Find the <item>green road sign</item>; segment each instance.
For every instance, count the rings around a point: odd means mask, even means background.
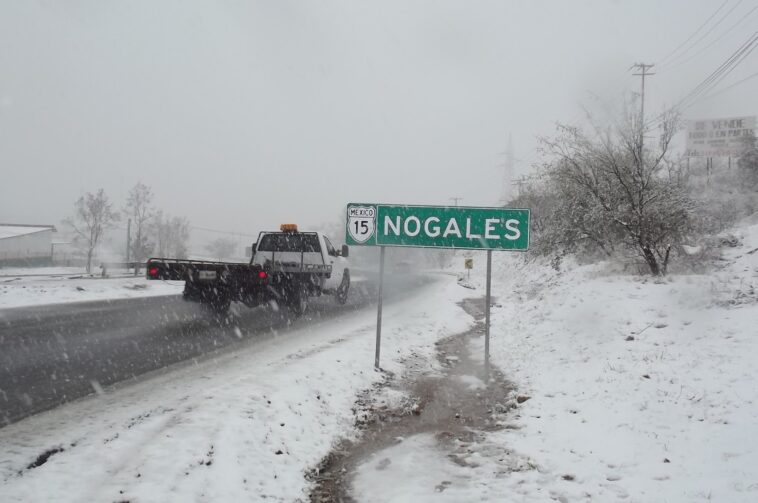
[[[529,227],[530,213],[528,209],[518,209],[490,207],[427,206],[348,203],[347,210],[346,244],[351,245],[376,246],[392,246],[492,250],[527,250],[529,245]]]

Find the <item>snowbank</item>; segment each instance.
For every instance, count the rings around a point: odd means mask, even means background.
[[[109,300],[138,297],[182,294],[183,282],[148,281],[144,276],[135,277],[104,278],[82,274],[81,269],[65,268],[49,268],[27,269],[0,269],[0,309],[7,308],[84,301]]]

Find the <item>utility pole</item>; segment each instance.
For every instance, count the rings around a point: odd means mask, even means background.
[[[630,68],[636,68],[640,69],[641,73],[632,74],[641,77],[641,101],[640,124],[640,161],[642,161],[642,150],[644,139],[644,114],[645,92],[645,76],[656,75],[653,73],[649,73],[648,70],[655,66],[654,64],[636,63]]]

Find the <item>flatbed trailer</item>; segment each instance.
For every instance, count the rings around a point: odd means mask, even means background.
[[[349,269],[345,267],[348,251],[345,245],[338,253],[326,237],[319,233],[300,233],[295,229],[276,233],[272,232],[260,233],[258,242],[252,245],[253,253],[249,263],[195,260],[168,258],[150,258],[146,264],[146,275],[149,280],[185,281],[184,300],[200,302],[219,312],[226,312],[233,301],[242,302],[250,308],[272,302],[285,305],[298,315],[305,313],[309,297],[325,293],[334,295],[340,303],[346,302],[350,282]],[[335,271],[334,263],[339,260],[339,271]],[[340,278],[335,277],[336,272],[340,272]]]

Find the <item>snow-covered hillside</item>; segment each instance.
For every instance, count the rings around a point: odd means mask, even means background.
[[[758,501],[758,438],[753,434],[758,423],[758,319],[758,225],[749,225],[734,231],[740,242],[735,248],[725,247],[720,268],[709,275],[678,275],[661,280],[605,273],[606,264],[583,266],[565,263],[561,272],[502,256],[495,284],[499,305],[493,312],[493,360],[517,386],[521,395],[530,396],[509,421],[509,428],[495,435],[531,468],[502,479],[518,501],[542,500],[549,497],[564,501],[590,500],[597,501]]]

